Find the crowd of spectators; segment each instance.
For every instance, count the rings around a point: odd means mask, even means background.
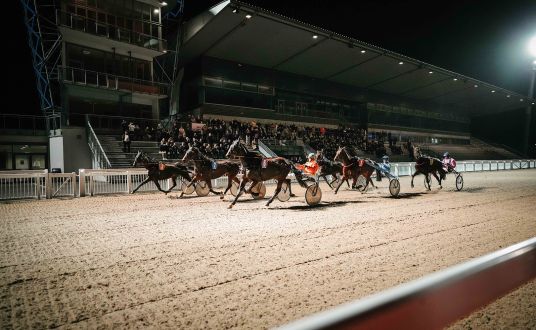
[[[333,129],[305,126],[257,123],[257,122],[226,121],[215,119],[202,120],[191,115],[182,119],[173,119],[165,129],[160,123],[156,128],[147,123],[144,129],[132,122],[128,124],[123,120],[123,131],[128,133],[131,141],[141,140],[157,142],[161,153],[165,154],[166,158],[176,159],[182,157],[190,145],[194,145],[208,156],[217,159],[225,158],[226,153],[231,143],[238,138],[245,142],[251,149],[256,149],[260,140],[264,140],[271,144],[294,145],[298,139],[306,143],[316,150],[322,149],[326,157],[332,160],[339,146],[352,146],[368,154],[372,154],[379,158],[387,153],[384,142],[388,141],[391,154],[401,154],[407,145],[398,146],[396,138],[392,138],[390,134],[374,134],[368,137],[366,129],[354,128],[342,128]]]

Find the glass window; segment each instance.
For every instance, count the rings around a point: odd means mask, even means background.
[[[259,93],[273,95],[273,87],[269,86],[261,85],[258,86],[258,91]]]
[[[217,78],[205,77],[204,78],[204,84],[205,86],[214,87],[222,87],[222,80]]]
[[[240,90],[241,89],[240,84],[240,82],[234,81],[224,80],[223,83],[223,87],[226,88],[232,89],[236,89]]]
[[[246,91],[255,92],[257,92],[257,85],[248,83],[242,83],[242,89]]]

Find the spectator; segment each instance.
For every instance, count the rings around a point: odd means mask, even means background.
[[[130,153],[130,148],[131,142],[129,132],[126,130],[125,129],[122,136],[123,146],[123,152],[127,152]]]

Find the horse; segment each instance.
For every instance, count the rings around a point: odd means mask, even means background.
[[[435,177],[438,182],[441,190],[442,188],[441,180],[445,179],[446,172],[443,167],[443,163],[439,159],[435,158],[422,154],[419,147],[414,147],[414,154],[416,158],[416,162],[415,167],[416,170],[414,174],[412,174],[411,187],[414,188],[413,180],[415,176],[421,173],[427,177],[430,173]],[[431,190],[430,185],[428,185],[426,189]],[[441,174],[438,177],[437,173]]]
[[[322,150],[318,150],[315,157],[318,164],[320,168],[319,173],[319,177],[323,178],[328,185],[332,190],[334,189],[333,184],[335,182],[339,179],[339,175],[343,175],[343,165],[338,162],[331,161],[325,157]],[[328,182],[327,175],[331,175],[334,179],[330,182]],[[350,187],[348,180],[346,180],[348,187]]]
[[[220,199],[224,199],[224,196],[231,187],[233,181],[240,183],[236,176],[237,176],[240,170],[239,164],[231,162],[227,160],[220,160],[216,161],[203,154],[197,147],[190,146],[181,160],[186,161],[193,161],[194,165],[194,175],[187,187],[189,187],[196,182],[201,181],[205,181],[209,189],[213,194],[220,195]],[[223,193],[221,192],[214,191],[212,187],[211,179],[215,179],[220,177],[227,174],[228,179],[228,183],[227,187]],[[181,198],[185,192],[183,191],[180,196]]]
[[[136,167],[140,164],[148,170],[148,178],[139,184],[132,192],[133,194],[141,187],[152,180],[158,189],[166,194],[170,192],[176,185],[176,180],[178,176],[190,182],[191,178],[190,173],[186,167],[178,164],[168,164],[160,163],[152,159],[142,151],[138,151],[134,159],[133,166]],[[166,191],[160,188],[159,180],[164,180],[166,179],[172,179],[173,185]]]
[[[231,145],[226,153],[226,157],[231,158],[239,158],[244,169],[244,173],[237,195],[229,207],[230,209],[234,206],[244,190],[247,182],[252,181],[247,193],[255,194],[250,190],[261,182],[272,179],[277,180],[277,186],[273,195],[269,200],[265,206],[269,206],[280,191],[284,182],[287,184],[291,196],[293,196],[291,189],[291,180],[287,179],[287,175],[292,171],[296,174],[298,181],[302,186],[306,187],[306,185],[301,179],[301,173],[295,169],[292,162],[284,158],[280,157],[265,158],[258,154],[250,151],[239,140],[235,140]]]
[[[348,149],[348,147],[339,147],[334,158],[334,161],[340,161],[343,165],[343,174],[342,179],[339,184],[335,190],[336,195],[344,180],[348,180],[351,177],[353,180],[352,188],[358,188],[361,186],[356,186],[358,176],[361,175],[366,179],[366,184],[362,190],[365,191],[369,183],[375,188],[374,184],[371,179],[371,176],[374,172],[375,168],[368,164],[366,159],[359,159],[358,157],[351,155],[351,153]]]

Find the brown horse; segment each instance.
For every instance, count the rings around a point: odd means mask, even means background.
[[[371,179],[371,176],[374,172],[375,168],[369,165],[366,159],[360,159],[354,156],[351,156],[351,153],[348,149],[348,147],[339,147],[334,158],[334,161],[340,161],[343,165],[343,171],[342,180],[340,181],[338,186],[335,190],[335,195],[344,181],[353,178],[352,188],[358,188],[361,186],[356,186],[358,176],[361,175],[366,179],[366,185],[362,189],[362,191],[365,191],[369,183],[375,188],[374,184]]]
[[[139,184],[132,192],[133,195],[140,187],[152,180],[158,189],[166,194],[170,192],[176,185],[176,178],[181,177],[189,182],[191,179],[190,173],[186,167],[178,164],[166,164],[160,163],[152,159],[142,151],[138,151],[133,163],[134,168],[140,164],[148,170],[148,178]],[[173,185],[166,191],[161,188],[158,180],[172,179]]]
[[[240,183],[240,182],[236,177],[240,170],[239,164],[231,162],[227,160],[220,160],[216,161],[203,154],[197,147],[190,146],[182,159],[184,161],[193,161],[194,165],[194,175],[187,187],[188,188],[196,182],[201,181],[205,181],[211,193],[219,195],[221,200],[224,196],[231,187],[233,181]],[[220,177],[227,174],[228,180],[228,185],[224,192],[218,192],[213,190],[211,180]],[[181,198],[185,192],[183,191],[180,196]]]
[[[325,157],[324,158],[323,150],[318,150],[316,153],[316,161],[319,166],[319,177],[323,178],[330,188],[334,190],[333,183],[339,179],[339,176],[343,176],[343,164],[339,163],[340,162],[331,161]],[[334,179],[330,182],[328,181],[327,176],[329,175]],[[350,187],[348,180],[346,180],[348,187]]]
[[[238,140],[235,140],[230,147],[226,155],[229,158],[239,158],[244,170],[244,174],[237,194],[234,200],[229,206],[230,209],[234,206],[244,190],[247,183],[251,180],[251,185],[247,192],[251,193],[251,189],[261,182],[273,179],[277,180],[277,186],[273,195],[269,200],[265,206],[269,206],[281,190],[283,182],[286,182],[292,197],[293,195],[291,189],[291,180],[286,177],[291,170],[297,174],[291,161],[281,157],[265,158],[258,154],[250,151]],[[300,185],[305,186],[300,177],[296,176]]]
[[[446,173],[443,167],[441,160],[425,155],[423,155],[418,147],[414,147],[414,152],[416,159],[415,168],[416,170],[414,174],[412,174],[411,187],[414,188],[413,180],[415,176],[421,173],[427,177],[427,182],[429,182],[428,178],[430,174],[434,176],[438,182],[441,190],[442,188],[441,180],[445,178]],[[426,187],[429,190],[431,190],[429,183]]]

